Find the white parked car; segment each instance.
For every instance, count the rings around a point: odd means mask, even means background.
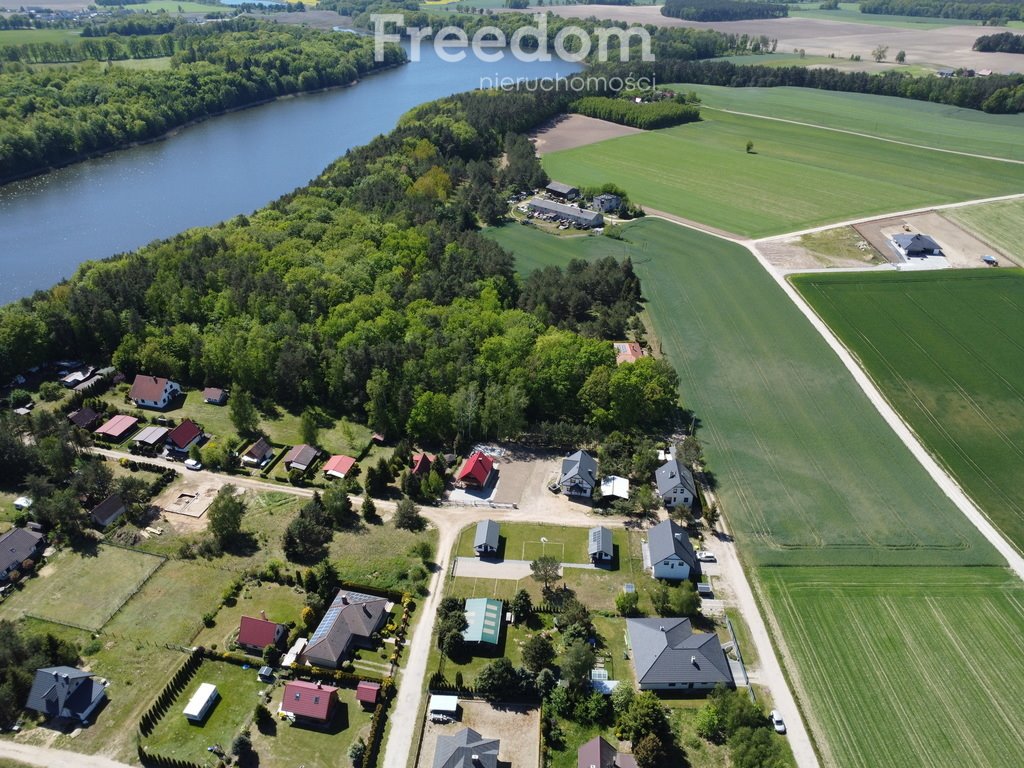
[[[184,461],[184,465],[187,469],[194,470],[202,470],[202,465],[200,462],[190,458]]]
[[[716,556],[712,552],[705,550],[699,550],[695,553],[698,560],[704,562],[716,562]]]
[[[778,710],[772,710],[769,716],[772,725],[775,731],[780,734],[786,734],[786,726],[781,714]]]

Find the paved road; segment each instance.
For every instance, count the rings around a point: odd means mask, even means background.
[[[130,768],[126,764],[118,762],[106,757],[95,755],[85,755],[73,752],[23,743],[5,739],[0,741],[0,757],[46,768]]]

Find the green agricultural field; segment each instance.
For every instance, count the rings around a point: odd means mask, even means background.
[[[65,622],[98,631],[146,580],[164,563],[163,558],[108,546],[99,546],[94,553],[84,554],[68,551],[60,553],[47,562],[37,577],[27,581],[24,588],[14,594],[0,606],[0,618],[15,618],[30,614],[38,618],[58,622]],[[93,588],[91,600],[77,599],[85,585]]]
[[[893,97],[789,87],[761,88],[732,88],[716,86],[677,84],[668,87],[685,92],[696,91],[706,108],[731,110],[861,133],[924,146],[1005,158],[1024,160],[1024,148],[1019,138],[1024,129],[1024,114],[998,115],[941,104]]]
[[[913,766],[1010,766],[1024,763],[1024,735],[1018,726],[1024,716],[1019,668],[1012,664],[1024,651],[1024,585],[1005,570],[984,568],[852,569],[762,569],[766,597],[782,626],[795,661],[791,671],[806,695],[803,710],[815,734],[828,734],[826,743],[819,742],[827,764],[864,768],[886,765]]]
[[[194,13],[205,14],[221,10],[224,8],[215,4],[205,4],[184,0],[180,2],[176,0],[149,0],[149,2],[128,6],[133,12],[155,12],[164,11],[168,13]]]
[[[1014,694],[1024,682],[1010,660],[1018,655],[1024,585],[1012,578],[995,552],[940,491],[887,426],[822,339],[749,252],[740,246],[660,221],[644,220],[625,229],[642,282],[655,330],[666,355],[680,373],[683,402],[694,411],[724,512],[780,641],[796,662],[789,667],[816,743],[829,764],[857,766],[1014,765],[1024,763],[1024,741],[1017,726],[1023,710]],[[837,599],[845,584],[863,584],[855,601]],[[954,711],[960,719],[954,727],[948,723]],[[911,663],[914,674],[897,667]]]
[[[953,209],[946,211],[943,215],[971,231],[981,239],[991,244],[1008,255],[1024,260],[1024,200],[1014,200]]]
[[[716,61],[727,61],[742,65],[759,65],[771,67],[790,67],[794,66],[835,68],[841,71],[859,72],[898,69],[901,73],[919,75],[936,73],[937,66],[925,66],[917,64],[898,64],[893,61],[876,63],[867,56],[861,61],[854,61],[847,58],[834,58],[824,55],[816,55],[785,52],[771,54],[741,54],[717,58]]]
[[[18,29],[16,30],[0,30],[0,46],[36,43],[60,43],[74,41],[80,37],[81,30],[73,29]]]
[[[543,156],[542,163],[552,178],[584,187],[612,181],[627,190],[635,202],[739,234],[755,237],[779,234],[850,218],[1024,191],[1024,166],[932,151],[816,128],[706,110],[703,122],[627,136]],[[754,142],[755,155],[744,151],[748,140]]]
[[[891,273],[884,275],[806,275],[793,279],[795,285],[863,365],[889,401],[1002,532],[1020,548],[1024,546],[1024,486],[1020,481],[1024,442],[1024,271],[982,269],[922,274]]]
[[[789,17],[803,18],[905,29],[925,30],[929,29],[963,25],[979,25],[976,21],[931,17],[876,14],[864,14],[859,11],[859,3],[853,2],[840,3],[839,9],[831,11],[820,10],[821,0],[790,5]],[[895,55],[895,51],[891,51],[890,55]],[[869,57],[865,51],[864,58]]]

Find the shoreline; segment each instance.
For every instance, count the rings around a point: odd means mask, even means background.
[[[363,78],[358,78],[348,83],[311,90],[285,94],[234,107],[191,120],[176,126],[157,136],[83,154],[58,164],[49,165],[36,170],[4,177],[0,177],[0,187],[16,182],[40,176],[83,162],[117,152],[166,140],[172,138],[185,129],[198,125],[209,120],[283,100],[313,95],[356,86],[366,78],[411,63],[407,61],[376,68],[365,74]]]

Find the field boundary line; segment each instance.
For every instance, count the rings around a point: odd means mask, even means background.
[[[701,104],[704,109],[740,116],[756,118],[845,134],[914,148],[963,156],[978,159],[1024,165],[1024,160],[1013,159],[936,147],[879,136],[872,134],[827,126],[796,120],[709,106]]]

